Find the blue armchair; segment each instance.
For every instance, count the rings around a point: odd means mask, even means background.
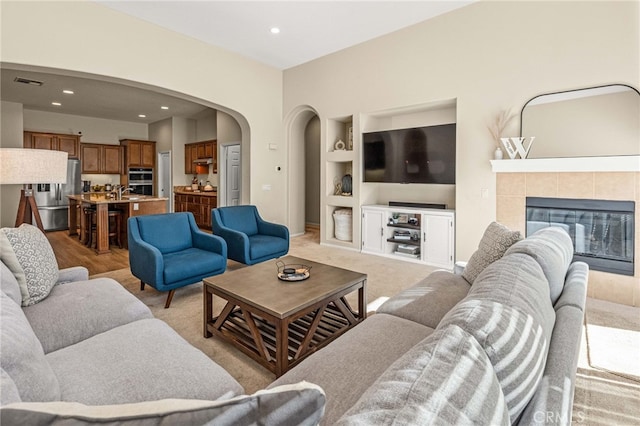
[[[200,231],[191,212],[181,212],[130,217],[128,223],[129,265],[133,275],[141,280],[141,291],[147,283],[159,291],[169,291],[165,308],[169,308],[175,289],[198,282],[207,277],[223,273],[227,263],[227,245],[222,238]]]
[[[228,258],[249,265],[261,262],[287,254],[289,250],[289,232],[286,226],[264,221],[260,216],[255,205],[220,207],[212,210],[212,229],[214,234],[220,236],[226,241],[228,249]]]

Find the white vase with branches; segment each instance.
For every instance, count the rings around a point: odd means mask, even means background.
[[[503,152],[501,146],[501,138],[503,135],[505,129],[515,116],[510,110],[503,110],[497,115],[492,123],[488,127],[496,145],[496,148],[494,152],[494,159],[498,160],[503,158]]]

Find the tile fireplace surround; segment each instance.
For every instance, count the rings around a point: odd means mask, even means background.
[[[616,157],[618,158],[612,157],[598,157],[575,159],[567,159],[497,160],[491,161],[493,170],[496,174],[496,218],[498,222],[525,234],[525,197],[619,200],[636,201],[635,220],[635,264],[640,266],[640,156]],[[640,306],[640,267],[636,266],[634,277],[590,270],[588,296],[595,298],[633,306]]]

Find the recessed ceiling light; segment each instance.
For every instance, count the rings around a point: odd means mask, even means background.
[[[146,115],[144,114],[139,114],[138,117],[141,118],[146,118]]]
[[[170,109],[169,108],[168,106],[161,106],[161,109],[166,110]]]
[[[64,92],[62,93],[67,94],[74,94],[74,92],[75,91],[66,89],[62,91]]]
[[[280,28],[276,27],[272,27],[271,29],[270,27],[270,32],[273,34],[279,34],[280,32]]]
[[[56,106],[60,106],[63,105],[59,102],[51,102],[52,105]]]

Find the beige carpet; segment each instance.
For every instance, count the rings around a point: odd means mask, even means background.
[[[129,268],[96,275],[92,277],[110,277],[121,283],[124,287],[141,300],[152,310],[154,316],[166,322],[190,343],[201,350],[225,369],[250,393],[263,388],[276,379],[274,375],[240,351],[214,337],[203,338],[203,307],[202,284],[196,284],[177,290],[169,309],[164,309],[167,293],[161,293],[148,286],[141,292],[139,280],[131,275]],[[372,302],[380,297],[393,295],[402,289],[411,286],[435,269],[427,266],[367,255],[354,251],[331,248],[319,245],[317,234],[312,232],[292,239],[289,254],[311,260],[368,274],[367,289],[367,302]],[[214,312],[219,314],[225,303],[217,298],[214,302]],[[229,260],[227,271],[235,270],[246,266]],[[352,305],[357,308],[357,297],[355,293],[346,298]]]
[[[275,379],[274,375],[238,350],[214,337],[204,339],[203,332],[202,284],[197,284],[178,290],[169,309],[163,309],[167,293],[160,293],[148,286],[140,292],[139,281],[126,269],[98,275],[114,278],[149,307],[155,316],[165,321],[189,342],[201,350],[235,377],[248,394],[263,388]],[[640,425],[640,387],[638,383],[621,376],[592,368],[588,364],[586,339],[584,333],[577,376],[573,415],[573,424],[600,425]],[[427,266],[362,254],[358,252],[319,246],[316,233],[309,233],[292,239],[290,254],[296,256],[361,272],[368,274],[367,295],[369,304],[381,297],[388,297],[412,285],[435,269]],[[592,360],[604,368],[628,375],[634,375],[640,362],[640,358],[635,350],[640,344],[640,335],[620,331],[637,330],[640,309],[589,299],[588,307],[590,353]],[[229,260],[228,270],[238,269],[245,266]],[[214,311],[219,312],[224,305],[218,299],[214,304]],[[348,299],[352,304],[356,304],[355,295]]]

